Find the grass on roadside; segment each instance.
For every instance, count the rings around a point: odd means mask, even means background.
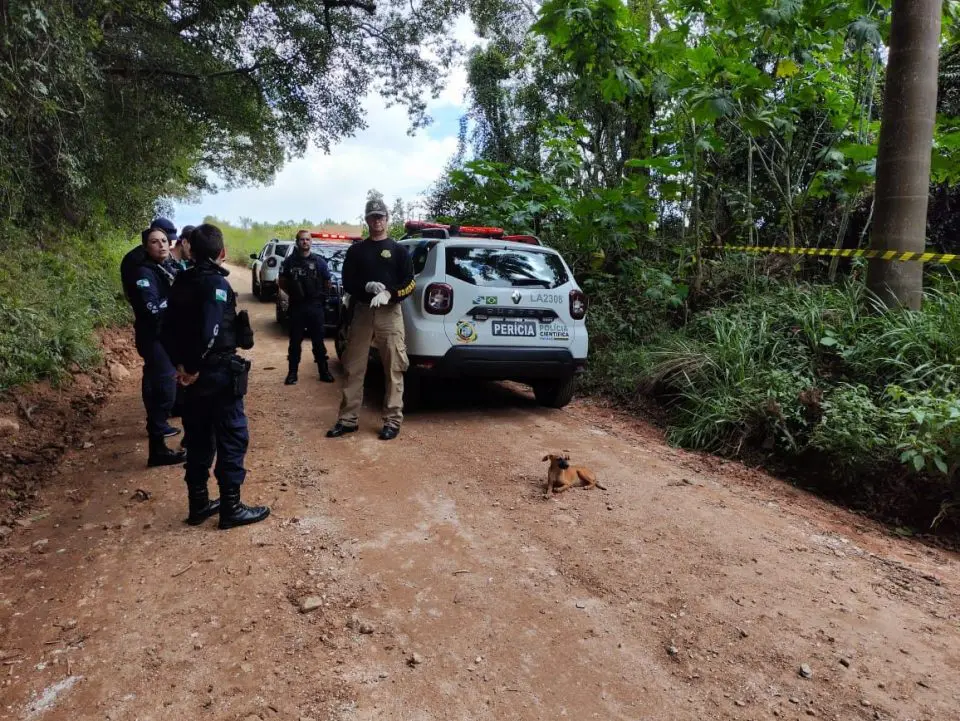
[[[695,315],[684,327],[650,334],[644,342],[614,342],[596,350],[587,386],[629,402],[652,393],[669,409],[668,439],[677,445],[733,456],[755,449],[800,467],[813,461],[826,483],[866,485],[873,476],[893,473],[938,484],[945,504],[957,493],[955,476],[960,457],[960,282],[940,280],[927,293],[921,312],[882,312],[857,281],[837,286],[764,282],[746,286],[735,300]]]
[[[83,237],[60,237],[50,249],[38,248],[36,238],[2,228],[3,252],[0,256],[0,390],[46,378],[56,381],[74,364],[82,368],[94,367],[101,359],[95,332],[98,328],[114,326],[128,322],[131,316],[120,285],[119,266],[122,256],[131,246],[131,240],[122,233],[97,235],[91,239]]]

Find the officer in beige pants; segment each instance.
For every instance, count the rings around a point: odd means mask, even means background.
[[[377,349],[383,363],[386,382],[383,425],[379,435],[380,440],[392,440],[398,436],[403,418],[403,378],[409,364],[406,352],[404,326],[400,303],[412,294],[415,286],[412,263],[407,249],[388,236],[388,211],[382,200],[371,200],[366,203],[365,216],[370,232],[369,238],[348,248],[342,270],[343,290],[350,295],[353,312],[342,362],[345,373],[338,422],[325,434],[332,439],[357,431],[369,350],[372,345]]]

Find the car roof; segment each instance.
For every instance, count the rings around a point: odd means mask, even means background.
[[[454,236],[446,239],[434,238],[411,238],[405,239],[401,242],[413,245],[417,245],[424,242],[430,244],[442,244],[446,247],[491,247],[495,248],[559,254],[556,249],[541,245],[535,245],[528,243],[495,239]]]
[[[312,239],[311,244],[314,247],[322,247],[337,248],[345,250],[351,245],[349,243],[338,241],[329,241],[314,239]],[[276,239],[268,242],[278,245],[291,245],[296,242],[292,240],[277,240]]]

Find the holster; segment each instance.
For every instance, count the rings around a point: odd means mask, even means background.
[[[233,392],[234,396],[239,398],[245,396],[248,390],[249,373],[252,363],[238,355],[234,355],[228,360],[228,365],[233,383]]]

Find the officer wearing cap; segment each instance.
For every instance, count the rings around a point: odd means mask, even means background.
[[[237,354],[237,347],[248,349],[253,347],[253,334],[245,311],[236,312],[236,295],[226,278],[229,272],[221,266],[225,255],[222,232],[213,224],[202,224],[192,231],[188,248],[192,265],[179,276],[169,299],[169,326],[162,339],[177,370],[178,381],[185,386],[183,420],[187,452],[185,480],[188,492],[189,513],[186,523],[196,525],[219,512],[219,528],[226,529],[263,521],[271,513],[268,507],[248,507],[241,502],[241,488],[246,476],[244,460],[249,443],[248,425],[242,397],[246,394],[250,363]],[[208,487],[209,472],[216,456],[214,472],[220,491],[220,500],[210,501]]]
[[[141,252],[132,257],[125,270],[124,289],[135,315],[135,345],[144,362],[141,389],[147,418],[148,450],[148,467],[180,464],[184,459],[184,452],[171,450],[166,446],[165,439],[179,434],[181,430],[169,425],[168,420],[172,415],[176,397],[176,381],[175,370],[166,351],[159,340],[167,309],[169,294],[179,267],[171,262],[169,252],[168,228],[153,225],[141,234]]]
[[[400,303],[413,293],[415,286],[412,263],[407,249],[388,236],[388,211],[383,201],[375,199],[366,202],[365,218],[370,231],[368,239],[352,244],[345,255],[342,271],[342,280],[345,292],[350,295],[353,311],[345,351],[341,359],[345,373],[341,404],[337,422],[327,433],[327,437],[334,438],[357,431],[369,350],[372,345],[377,348],[383,364],[386,381],[383,426],[379,436],[382,441],[397,438],[402,421],[404,374],[409,364],[406,352],[404,326]]]
[[[299,230],[296,237],[296,248],[283,262],[279,276],[279,286],[289,297],[289,328],[288,373],[285,380],[285,385],[295,385],[298,380],[298,369],[301,357],[301,348],[305,330],[310,334],[314,360],[318,367],[320,381],[331,383],[335,381],[328,367],[328,354],[324,343],[325,329],[324,308],[332,277],[325,259],[312,252],[311,233],[307,230]]]

